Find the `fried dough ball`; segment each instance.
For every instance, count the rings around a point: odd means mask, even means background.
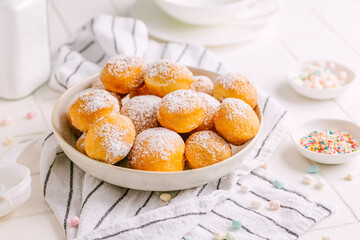
[[[86,135],[85,142],[85,150],[88,156],[99,161],[111,164],[115,164],[127,156],[131,149],[133,145],[135,138],[136,133],[134,125],[128,117],[118,114],[112,114],[106,116],[99,120],[89,128],[89,130]]]
[[[119,107],[118,100],[105,90],[97,89],[88,89],[81,92],[73,101],[68,111],[68,119],[71,126],[78,130],[82,132],[88,131],[89,127],[100,118],[109,114],[114,113],[119,113]]]
[[[86,133],[85,131],[78,139],[76,145],[77,149],[82,153],[86,155],[85,147],[85,143]]]
[[[135,127],[137,134],[147,129],[151,128],[160,127],[160,124],[157,119],[156,115],[161,102],[161,98],[153,95],[145,95],[143,96],[137,96],[129,100],[123,107],[119,113],[123,115],[129,117],[132,121]]]
[[[243,101],[239,99],[233,98],[226,98],[222,103],[214,118],[215,127],[218,133],[226,140],[230,143],[237,146],[243,144],[254,137],[258,133],[260,124],[258,117],[252,108],[248,104]]]
[[[199,91],[198,95],[203,101],[205,104],[205,114],[204,119],[200,126],[197,127],[194,131],[210,130],[214,130],[214,117],[220,105],[220,102],[213,97],[208,94],[200,92]]]
[[[132,98],[137,96],[148,95],[152,95],[148,90],[145,84],[143,86],[137,89],[132,91],[129,93],[129,97]]]
[[[149,92],[152,94],[162,97],[174,91],[181,89],[190,89],[190,87],[193,82],[193,76],[186,66],[179,64],[179,63],[167,60],[160,60],[150,64],[146,70],[144,77],[144,80]]]
[[[188,165],[191,168],[199,168],[208,166],[224,160],[232,156],[232,152],[230,144],[225,141],[224,139],[214,132],[206,130],[207,131],[200,131],[193,134],[186,140],[185,147],[185,154]]]
[[[249,104],[254,109],[257,104],[257,91],[256,89],[245,76],[243,76],[237,73],[226,73],[216,78],[214,85],[214,97],[220,101],[220,102],[226,98],[235,98],[240,99]]]
[[[105,91],[105,87],[101,81],[100,78],[97,78],[92,82],[91,87],[93,88],[104,89]]]
[[[205,115],[205,104],[203,100],[197,95],[197,93],[191,90],[177,90],[165,96],[162,100],[157,114],[157,118],[161,125],[178,133],[184,133],[189,132],[200,126],[204,119]]]
[[[140,170],[153,171],[182,171],[184,167],[184,153],[185,145],[181,137],[175,132],[161,127],[157,128],[148,129],[142,132],[137,136],[135,141],[134,146],[131,151],[129,157],[129,164],[131,168]]]
[[[100,74],[100,79],[104,86],[106,90],[120,94],[124,94],[136,89],[143,84],[143,76],[146,70],[146,66],[143,60],[139,57],[135,56],[130,56],[120,55],[111,58],[107,63],[104,68]]]
[[[194,76],[194,81],[191,85],[191,90],[198,92],[202,92],[210,95],[213,96],[214,85],[213,83],[208,77],[204,76]]]

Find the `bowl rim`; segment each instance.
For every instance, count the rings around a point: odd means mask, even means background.
[[[118,168],[124,171],[135,173],[139,173],[149,175],[160,175],[194,174],[199,173],[204,171],[208,171],[208,169],[221,167],[226,162],[230,161],[237,157],[237,154],[243,152],[247,149],[252,147],[257,141],[263,130],[263,115],[260,107],[257,104],[256,108],[258,108],[258,116],[260,123],[259,130],[257,134],[251,139],[244,144],[245,146],[235,154],[228,158],[224,160],[214,164],[205,167],[193,169],[188,169],[181,171],[172,171],[168,172],[154,171],[139,170],[110,164],[99,161],[91,158],[84,154],[80,152],[66,141],[62,137],[56,127],[55,120],[56,114],[58,107],[62,102],[66,94],[81,85],[85,82],[89,82],[91,78],[94,79],[100,74],[98,73],[91,75],[75,84],[64,92],[57,101],[53,109],[51,117],[51,126],[56,137],[56,139],[69,148],[69,149],[74,150],[74,154],[79,155],[79,154],[87,159],[108,167],[113,167]],[[203,72],[207,72],[211,74],[217,74],[219,73],[209,71],[204,69],[195,67],[187,66],[190,71],[193,72],[192,70],[200,70]],[[70,157],[68,158],[73,161]],[[67,152],[63,149],[65,153]]]
[[[348,67],[348,66],[331,59],[325,59],[321,58],[319,59],[313,59],[299,60],[292,63],[288,66],[287,71],[287,77],[289,82],[292,87],[297,87],[295,88],[301,89],[308,92],[312,94],[328,92],[328,93],[333,92],[339,92],[347,89],[351,87],[355,82],[357,78],[355,71]],[[354,75],[354,78],[349,81],[345,85],[333,88],[315,89],[303,86],[303,85],[296,84],[293,78],[296,77],[291,74],[291,70],[300,64],[309,64],[315,62],[320,62],[318,61],[332,62],[340,66],[345,69],[346,69],[346,71]]]
[[[355,123],[348,120],[337,118],[316,118],[303,123],[299,124],[292,129],[291,133],[291,137],[293,142],[296,146],[298,148],[307,153],[311,154],[315,156],[319,156],[323,157],[332,158],[345,157],[343,156],[351,157],[360,153],[360,149],[350,153],[340,154],[332,154],[320,153],[312,151],[301,146],[299,142],[299,139],[296,138],[295,133],[298,129],[312,122],[320,122],[324,121],[341,122],[352,125],[359,129],[360,132],[360,126]]]
[[[175,1],[177,2],[170,0],[156,0],[154,1],[158,4],[167,4],[176,7],[186,8],[196,10],[214,10],[231,8],[235,6],[238,7],[249,3],[252,1],[246,0],[238,0],[233,2],[227,3],[220,5],[187,5],[185,4],[181,1]]]

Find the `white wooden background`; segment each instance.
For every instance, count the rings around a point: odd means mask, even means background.
[[[293,91],[286,82],[286,69],[293,61],[312,58],[329,58],[351,66],[359,76],[360,64],[360,0],[284,0],[284,7],[264,35],[250,42],[211,48],[227,65],[244,74],[286,107],[298,124],[309,119],[323,117],[337,117],[352,120],[360,125],[360,82],[345,95],[334,100],[324,101],[315,101],[304,98]],[[26,203],[13,213],[0,219],[0,239],[64,239],[65,237],[60,226],[42,196],[39,178],[39,158],[42,139],[50,128],[50,116],[52,108],[59,94],[46,86],[24,100],[9,102],[0,100],[0,118],[9,115],[16,120],[15,124],[5,127],[0,126],[0,142],[8,136],[17,137],[28,135],[39,137],[39,141],[25,152],[18,161],[31,169],[32,183],[32,195]],[[360,240],[360,176],[351,182],[345,179],[346,174],[354,169],[360,170],[360,160],[337,166],[320,165],[320,175],[327,180],[328,186],[322,190],[318,190],[311,186],[302,185],[301,180],[308,167],[313,164],[297,153],[288,135],[283,140],[271,159],[268,170],[285,181],[304,188],[316,196],[337,206],[337,212],[314,226],[302,236],[301,240],[319,239],[323,236],[330,236],[334,239]],[[70,35],[92,17],[101,14],[109,14],[125,16],[136,0],[49,0],[49,22],[52,53],[68,39]],[[24,116],[31,110],[36,110],[39,114],[34,120],[25,120]],[[0,145],[0,157],[9,147]]]

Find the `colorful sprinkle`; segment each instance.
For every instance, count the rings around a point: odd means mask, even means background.
[[[321,179],[318,179],[316,186],[317,189],[323,189],[326,185],[326,181],[324,179],[320,178]]]
[[[227,232],[225,236],[226,240],[236,240],[236,239],[232,232]]]
[[[278,189],[282,189],[283,187],[283,183],[277,180],[276,179],[273,183],[273,186]]]
[[[322,89],[333,88],[343,86],[347,84],[347,72],[343,71],[336,73],[336,65],[332,62],[328,62],[320,61],[316,64],[307,66],[298,76],[293,79],[298,84],[306,87],[318,89]]]
[[[250,190],[250,186],[247,184],[241,184],[240,188],[240,192],[246,194],[244,193],[248,193]]]
[[[331,240],[331,237],[329,236],[324,236],[323,235],[322,240]]]
[[[309,166],[308,169],[308,173],[314,174],[318,173],[319,169],[319,166],[315,165],[311,166]]]
[[[184,240],[193,240],[189,237],[185,237]]]
[[[311,132],[305,136],[300,139],[300,145],[306,149],[319,153],[330,154],[345,154],[353,152],[358,150],[359,146],[356,140],[348,133],[340,130],[335,130],[327,129],[325,130],[316,130]]]
[[[212,240],[225,240],[226,236],[221,233],[217,232],[215,232],[214,235],[214,239]]]
[[[162,193],[159,197],[161,200],[165,202],[169,202],[171,200],[172,196],[170,194],[166,193]]]
[[[238,230],[239,228],[240,230],[242,226],[242,222],[239,220],[234,220],[236,219],[232,220],[232,228]]]
[[[355,172],[352,172],[348,173],[346,178],[348,181],[352,181],[356,176],[356,173]]]
[[[37,116],[37,112],[35,111],[31,111],[26,114],[26,118],[30,120],[31,119],[35,118]]]
[[[8,146],[12,144],[13,142],[13,138],[11,136],[7,136],[3,143],[3,145]]]
[[[271,200],[269,203],[269,208],[272,210],[276,210],[280,208],[280,201],[278,200]]]
[[[12,124],[13,123],[13,119],[9,116],[2,118],[1,123],[2,126],[7,126]]]
[[[302,180],[302,183],[306,185],[308,185],[312,184],[313,180],[313,178],[309,175],[305,175]]]
[[[259,167],[262,167],[260,168],[267,169],[268,167],[268,163],[267,162],[265,163]]]
[[[262,204],[263,203],[259,200],[253,200],[251,203],[251,208],[253,209],[257,209],[261,208]]]
[[[78,225],[80,221],[79,217],[75,216],[71,218],[70,221],[70,225],[74,227],[78,226]]]

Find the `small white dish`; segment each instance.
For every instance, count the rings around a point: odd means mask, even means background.
[[[252,39],[264,32],[271,21],[271,18],[266,18],[262,21],[257,21],[256,24],[245,24],[241,25],[227,24],[222,24],[211,26],[196,26],[183,23],[174,19],[166,14],[157,6],[153,0],[138,0],[132,9],[130,15],[133,17],[143,21],[146,25],[151,36],[157,39],[172,42],[200,44],[208,46],[214,46],[223,45],[247,41]]]
[[[349,89],[351,88],[354,83],[356,78],[356,74],[349,68],[335,61],[329,60],[324,60],[320,59],[322,60],[317,60],[299,61],[292,64],[289,66],[287,74],[289,83],[294,90],[300,94],[306,97],[318,100],[323,100],[332,99],[337,97],[341,95]],[[333,88],[319,89],[315,89],[311,88],[301,85],[293,79],[298,76],[307,66],[317,64],[319,61],[332,62],[336,64],[336,68],[335,72],[336,74],[341,71],[347,71],[347,82],[344,86]]]
[[[348,162],[352,160],[358,159],[360,162],[360,150],[351,153],[345,154],[338,154],[334,155],[314,152],[305,148],[300,145],[300,139],[315,130],[336,129],[347,132],[360,144],[360,127],[357,125],[349,121],[338,119],[316,119],[307,122],[299,126],[294,128],[292,132],[292,139],[295,145],[297,150],[304,156],[309,159],[319,163],[328,164],[339,164]]]
[[[244,23],[244,21],[255,20],[272,16],[278,12],[282,5],[282,0],[181,0],[183,1],[175,0],[155,0],[155,2],[165,13],[174,18],[185,23],[202,26],[206,26],[218,24],[225,22],[235,24]],[[274,7],[270,7],[266,10],[252,16],[246,16],[246,11],[250,10],[260,3],[264,4],[266,1],[268,6],[270,4]]]
[[[35,139],[23,139],[14,143],[12,147],[5,154],[0,160],[0,217],[4,216],[12,212],[22,204],[30,197],[31,191],[31,181],[30,170],[26,167],[16,163],[17,158],[32,144],[37,140]]]
[[[170,191],[190,188],[202,185],[208,183],[228,174],[236,169],[253,148],[258,138],[262,133],[262,116],[260,108],[256,106],[255,111],[260,120],[260,129],[257,135],[251,140],[241,146],[232,146],[233,156],[220,162],[206,167],[175,172],[161,172],[137,170],[129,168],[126,160],[121,161],[119,166],[104,163],[93,159],[83,154],[76,149],[76,139],[69,126],[67,118],[67,112],[74,97],[81,91],[90,87],[92,82],[99,76],[95,75],[80,82],[69,89],[60,97],[53,110],[52,117],[52,127],[56,138],[60,146],[68,157],[81,169],[95,177],[115,185],[128,188],[149,191]],[[219,74],[194,67],[188,67],[194,76],[203,75],[209,77],[213,82]]]

